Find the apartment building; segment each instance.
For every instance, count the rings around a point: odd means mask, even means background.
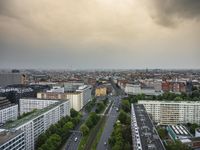
[[[70,106],[69,101],[67,101],[59,100],[59,101],[46,107],[31,114],[27,116],[13,122],[8,123],[1,129],[12,130],[21,130],[24,132],[25,140],[25,149],[30,150],[34,150],[35,148],[35,142],[36,142],[38,137],[40,134],[45,132],[51,125],[56,123],[63,117],[70,115]]]
[[[0,123],[5,123],[7,121],[12,120],[16,120],[18,115],[18,105],[16,104],[12,104],[9,100],[4,97],[0,97]]]
[[[125,89],[124,88],[125,93],[132,95],[142,94],[149,95],[161,95],[162,93],[161,91],[157,91],[152,87],[143,87],[142,89],[141,85],[137,84],[126,84]]]
[[[95,91],[95,96],[106,96],[107,94],[107,88],[104,86],[100,86],[96,88]]]
[[[24,132],[20,130],[10,130],[0,129],[0,150],[25,150],[25,139]]]
[[[190,123],[195,123],[200,124],[200,102],[194,101],[154,101],[146,100],[142,100],[137,102],[140,104],[143,104],[145,108],[148,113],[152,118],[155,122],[165,125],[171,124]]]
[[[35,109],[42,109],[49,106],[50,105],[55,103],[59,101],[57,100],[48,100],[44,99],[46,100],[40,99],[31,99],[25,98],[27,99],[21,99],[19,100],[20,110],[20,115],[24,114],[25,113],[33,111]]]
[[[136,150],[165,150],[165,148],[160,138],[159,137],[155,127],[152,122],[147,113],[143,105],[139,104],[131,104],[131,127],[132,133],[133,149]]]
[[[76,91],[72,92],[66,92],[62,93],[54,92],[47,92],[37,93],[37,98],[40,99],[63,99],[61,100],[67,99],[71,102],[70,103],[71,108],[75,109],[76,111],[80,111],[92,98],[91,93],[92,89],[91,86],[80,86]]]
[[[8,85],[17,84],[26,84],[27,82],[27,76],[25,74],[19,73],[13,73],[9,72],[11,73],[0,73],[0,87],[4,87]]]

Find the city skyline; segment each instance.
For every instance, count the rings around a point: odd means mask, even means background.
[[[71,0],[67,1],[61,0],[62,1],[44,0],[40,1],[28,0],[2,0],[0,3],[0,68],[19,69],[23,68],[46,69],[118,69],[163,69],[200,69],[200,49],[200,19],[200,1],[196,0],[170,0],[163,2],[159,0],[143,0],[139,1],[131,0],[93,0],[83,1],[85,0],[75,1]]]

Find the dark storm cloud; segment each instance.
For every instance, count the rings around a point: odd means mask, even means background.
[[[11,9],[12,9],[12,2],[11,4],[10,0],[1,0],[0,3],[0,16],[3,16],[13,18],[19,19],[19,18],[16,14],[15,16],[15,12],[14,14]]]
[[[156,13],[152,18],[159,24],[163,25],[164,26],[175,26],[177,22],[186,19],[193,19],[199,21],[200,17],[200,0],[153,0],[153,4],[155,9],[155,13]]]

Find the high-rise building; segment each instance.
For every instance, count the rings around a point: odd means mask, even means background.
[[[12,120],[16,120],[18,115],[18,106],[19,105],[10,103],[10,101],[4,97],[0,97],[0,123],[5,123],[7,121]]]
[[[25,150],[25,139],[24,132],[20,130],[10,130],[0,129],[0,150]]]
[[[46,100],[41,99],[37,99],[31,98],[33,99],[27,98],[23,99],[21,99],[19,100],[20,110],[20,115],[21,115],[25,113],[30,112],[36,109],[42,109],[49,106],[50,105],[55,103],[59,101],[57,100],[48,100],[44,99]]]
[[[91,86],[86,86],[86,85],[84,86],[80,86],[76,91],[72,92],[59,93],[57,92],[47,92],[37,93],[37,98],[40,99],[60,99],[62,100],[69,99],[71,107],[72,109],[73,107],[76,111],[80,111],[92,98],[91,93],[92,89]]]
[[[63,117],[70,115],[70,106],[69,101],[64,100],[66,101],[59,100],[59,101],[44,108],[32,113],[31,114],[13,122],[8,123],[3,126],[2,129],[11,130],[20,130],[24,131],[25,139],[25,149],[28,150],[34,150],[35,148],[34,146],[36,141],[37,141],[39,135],[45,132],[51,125],[56,123]]]
[[[171,124],[190,123],[195,123],[200,124],[200,102],[196,101],[154,101],[146,100],[142,100],[137,102],[140,104],[143,104],[146,109],[147,112],[152,118],[155,122],[166,125]]]
[[[27,80],[27,76],[25,74],[19,73],[0,73],[0,87],[4,87],[8,85],[17,84],[26,84]]]

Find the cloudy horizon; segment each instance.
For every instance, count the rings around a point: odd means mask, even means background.
[[[57,1],[51,0],[0,0],[0,68],[13,68],[66,69],[113,69],[139,69],[143,68],[186,69],[200,69],[200,8],[200,0],[169,0],[165,1],[159,0],[143,0],[139,1],[133,0],[80,0],[76,1],[72,0],[61,0]]]

